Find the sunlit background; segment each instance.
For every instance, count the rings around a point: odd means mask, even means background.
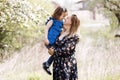
[[[78,80],[120,80],[120,0],[0,0],[0,80],[52,80],[52,76],[48,75],[42,68],[42,63],[47,60],[50,55],[47,53],[47,49],[45,47],[43,43],[45,26],[44,24],[47,18],[51,16],[54,10],[57,6],[61,6],[67,8],[68,10],[69,15],[74,14],[75,14],[79,17],[80,21],[80,26],[78,32],[80,36],[80,41],[78,45],[77,46],[76,52],[76,56],[78,64]],[[52,70],[52,65],[51,67],[51,72]]]

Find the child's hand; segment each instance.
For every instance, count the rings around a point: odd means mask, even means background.
[[[44,40],[45,45],[49,45],[49,40],[47,39]]]
[[[48,51],[49,54],[52,55],[54,54],[54,49],[53,48],[49,48]]]

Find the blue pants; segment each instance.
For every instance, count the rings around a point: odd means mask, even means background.
[[[54,59],[52,54],[46,62],[49,67],[52,63]],[[45,45],[47,49],[48,49],[52,47],[54,47],[54,45]]]
[[[48,60],[47,59],[47,64],[49,67],[52,63],[54,59],[53,56],[54,55],[50,56]]]

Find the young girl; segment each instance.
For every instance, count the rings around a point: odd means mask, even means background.
[[[53,17],[50,17],[48,21],[46,23],[47,29],[45,31],[45,41],[44,42],[46,47],[49,49],[52,47],[54,47],[54,44],[57,38],[62,30],[63,24],[63,20],[67,14],[67,9],[66,8],[58,7],[57,7],[54,12],[52,16]],[[49,68],[53,61],[53,56],[50,56],[48,60],[47,61],[43,63],[43,68],[47,73],[51,75],[50,69]]]

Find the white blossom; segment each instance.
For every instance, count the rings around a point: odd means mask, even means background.
[[[2,27],[6,25],[7,25],[8,22],[11,22],[11,24],[14,24],[12,25],[20,23],[29,25],[30,27],[29,22],[35,23],[33,24],[38,25],[39,25],[44,21],[41,21],[42,15],[45,15],[46,16],[47,13],[48,15],[47,11],[46,11],[40,6],[35,6],[31,4],[31,3],[26,0],[6,0],[6,2],[2,1],[4,2],[0,3],[0,10],[2,10],[0,13],[0,27]],[[42,12],[46,13],[46,14],[42,14]]]

